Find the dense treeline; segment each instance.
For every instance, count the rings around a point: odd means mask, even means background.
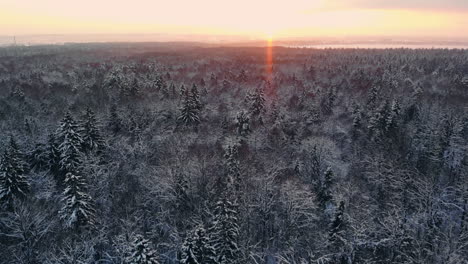
[[[468,50],[417,50],[303,49],[273,48],[273,64],[268,66],[265,48],[213,48],[184,45],[169,48],[165,46],[96,44],[34,47],[11,47],[0,50],[0,252],[2,263],[188,263],[192,264],[237,263],[468,263],[468,114]]]

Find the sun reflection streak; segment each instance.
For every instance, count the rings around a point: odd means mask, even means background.
[[[273,64],[273,39],[270,35],[267,40],[266,55],[266,68],[267,80],[271,81],[272,76]]]
[[[266,83],[265,87],[267,95],[274,95],[276,94],[273,87],[272,83],[273,77],[273,63],[274,65],[273,58],[273,40],[272,36],[269,36],[267,40],[266,53]]]

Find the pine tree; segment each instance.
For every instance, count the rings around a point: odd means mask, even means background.
[[[211,237],[210,244],[214,249],[216,253],[216,261],[220,264],[231,264],[239,262],[240,252],[237,243],[239,235],[239,230],[237,214],[237,205],[229,200],[225,194],[217,203],[215,210],[214,219],[211,227],[209,231]]]
[[[14,199],[15,197],[20,198],[24,198],[29,190],[30,188],[29,182],[27,180],[24,175],[24,165],[17,145],[13,138],[11,138],[9,147],[5,151],[0,161],[0,201],[10,204]]]
[[[74,229],[76,231],[85,226],[90,227],[94,226],[95,211],[93,207],[91,197],[87,194],[85,182],[81,176],[74,172],[67,172],[64,183],[65,187],[61,201],[63,205],[59,213],[61,219],[63,220],[65,227]]]
[[[250,93],[248,98],[250,103],[250,111],[253,116],[258,116],[263,113],[265,112],[265,101],[264,89],[261,87],[257,87],[254,91]]]
[[[318,200],[323,209],[328,209],[331,204],[333,200],[332,191],[332,187],[334,179],[334,174],[330,167],[328,167],[325,172],[323,181],[319,189],[318,196]]]
[[[345,206],[343,201],[341,201],[336,211],[333,219],[330,224],[329,233],[329,238],[328,245],[330,249],[334,254],[334,263],[350,263],[349,258],[345,252],[346,238],[345,234],[346,228],[346,221],[344,215]]]
[[[158,91],[162,91],[164,88],[165,90],[166,84],[163,78],[161,77],[163,76],[158,76],[156,79],[156,87]]]
[[[94,112],[88,108],[85,113],[82,119],[81,124],[81,132],[83,141],[82,145],[82,149],[86,152],[95,151],[99,151],[103,149],[104,145],[104,141],[98,128],[98,124]]]
[[[333,108],[336,100],[336,93],[334,88],[329,88],[325,96],[323,98],[321,104],[322,108],[322,112],[326,114],[330,114],[333,112]]]
[[[130,255],[126,258],[126,263],[131,264],[159,264],[157,254],[152,245],[151,242],[140,235],[137,235],[133,241],[131,250]]]
[[[369,131],[370,138],[373,140],[381,140],[384,135],[385,135],[386,131],[387,123],[389,116],[389,112],[388,101],[385,101],[372,115],[369,121],[368,129]]]
[[[48,155],[48,167],[51,173],[56,177],[58,177],[60,173],[60,156],[59,145],[57,142],[55,135],[52,133],[53,134],[49,134],[48,139],[47,151]]]
[[[373,85],[369,91],[368,95],[367,96],[367,101],[366,103],[367,111],[373,111],[377,107],[379,99],[379,88],[375,85]]]
[[[199,111],[193,102],[194,102],[192,97],[191,97],[189,92],[185,92],[185,95],[183,99],[182,105],[180,109],[180,114],[177,120],[187,126],[193,125],[194,126],[198,125],[200,122]]]
[[[243,111],[242,111],[238,113],[236,119],[236,125],[238,134],[242,136],[246,136],[251,132],[250,127],[250,119],[248,115]]]
[[[172,81],[169,87],[169,92],[171,97],[176,97],[177,93],[176,91],[176,87],[174,83]]]
[[[194,85],[193,83],[190,93],[191,93],[190,96],[191,103],[195,109],[200,110],[201,110],[202,106],[202,104],[200,100],[200,96],[199,93],[198,88],[195,83]]]
[[[362,112],[359,106],[360,105],[355,105],[352,115],[353,119],[353,129],[360,129],[362,125]]]
[[[110,108],[109,113],[108,128],[115,134],[119,132],[121,130],[122,126],[122,121],[119,116],[117,112],[117,108],[115,104],[112,104]]]
[[[187,95],[187,90],[184,84],[182,84],[179,89],[179,94],[182,99],[184,99]]]
[[[78,171],[80,164],[81,147],[83,143],[83,140],[79,132],[80,128],[79,127],[69,112],[67,112],[65,116],[62,120],[58,129],[56,133],[56,138],[59,145],[58,148],[60,155],[60,170],[64,175],[69,172],[74,172]]]
[[[241,183],[240,174],[240,167],[239,162],[237,158],[237,151],[238,151],[236,146],[228,146],[226,149],[225,156],[224,154],[227,182],[229,186],[230,184],[229,188],[230,190],[232,186],[232,189],[238,194],[240,194]]]
[[[201,225],[193,231],[189,233],[182,247],[182,252],[181,257],[180,264],[217,264],[216,259],[216,253],[214,248],[210,246],[209,242],[210,242],[205,230]]]
[[[391,107],[390,112],[387,117],[386,122],[386,126],[385,128],[386,132],[391,133],[397,129],[398,125],[399,118],[401,113],[401,108],[399,104],[398,100],[393,100]]]

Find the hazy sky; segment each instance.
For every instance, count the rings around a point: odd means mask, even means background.
[[[338,36],[360,35],[389,36],[431,36],[443,38],[456,37],[468,38],[468,0],[312,0],[133,0],[0,0],[0,35],[49,34],[128,33],[216,34],[233,35],[239,34],[262,38],[271,35],[275,37]]]

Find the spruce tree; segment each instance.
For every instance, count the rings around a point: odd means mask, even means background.
[[[346,222],[344,214],[345,207],[343,201],[341,201],[336,211],[333,219],[330,224],[329,231],[328,248],[333,252],[333,256],[334,262],[332,263],[350,263],[349,258],[346,253],[346,247],[345,249],[346,241],[346,233],[345,235],[346,227]]]
[[[126,258],[126,263],[131,264],[159,264],[157,254],[153,247],[151,242],[147,239],[140,235],[137,235],[132,243],[130,255]]]
[[[259,116],[259,115],[264,113],[265,111],[265,101],[264,89],[261,87],[257,87],[254,91],[250,93],[248,98],[250,103],[250,111],[253,116]]]
[[[193,99],[188,92],[185,92],[185,95],[183,99],[182,105],[180,109],[180,114],[178,118],[178,121],[187,126],[195,126],[199,124],[200,122],[199,111],[194,103]]]
[[[367,111],[373,111],[377,107],[380,95],[379,94],[379,89],[377,85],[372,85],[372,86],[368,93],[367,97],[366,108],[367,106]]]
[[[209,243],[209,239],[204,228],[200,226],[193,231],[188,234],[182,246],[182,252],[181,257],[180,264],[217,264],[216,259],[216,253],[213,247],[211,247]]]
[[[81,122],[81,133],[83,141],[82,148],[85,152],[98,151],[102,150],[104,146],[104,142],[100,132],[98,128],[98,124],[94,112],[88,108],[85,113]]]
[[[386,120],[386,126],[385,128],[386,132],[391,133],[395,131],[397,129],[400,115],[401,109],[398,100],[393,100],[389,113]]]
[[[48,167],[51,173],[56,177],[58,177],[60,173],[60,159],[59,144],[58,144],[56,139],[55,134],[51,133],[53,134],[49,134],[48,139],[47,151],[48,155]]]
[[[238,113],[236,117],[236,123],[237,133],[242,136],[246,136],[251,132],[250,125],[250,119],[248,115],[243,111],[242,111]]]
[[[78,231],[82,227],[91,227],[94,225],[95,213],[91,198],[88,194],[86,189],[86,185],[82,177],[78,173],[72,172],[68,172],[65,177],[64,185],[65,189],[62,194],[63,196],[61,201],[63,205],[59,213],[60,217],[64,223],[65,227]]]
[[[13,138],[11,138],[9,147],[5,150],[3,155],[0,161],[0,201],[10,204],[13,201],[15,197],[21,198],[25,197],[30,188],[29,183],[24,175],[24,165],[17,145]]]
[[[240,169],[239,162],[237,158],[237,155],[238,151],[236,146],[228,146],[226,149],[225,156],[224,154],[225,161],[225,165],[227,182],[230,188],[238,194],[240,194],[241,188]]]
[[[193,84],[190,93],[190,99],[192,104],[195,109],[200,110],[201,110],[202,106],[200,99],[200,97],[198,89],[199,88],[195,85],[197,84]]]
[[[122,121],[117,112],[117,108],[115,104],[112,104],[109,111],[108,127],[110,131],[111,131],[115,134],[119,132],[121,130],[122,126]]]
[[[355,105],[352,115],[353,119],[353,129],[356,130],[361,128],[362,124],[362,112],[359,106],[357,105]]]
[[[78,171],[80,164],[81,147],[83,143],[83,140],[80,134],[80,128],[68,111],[65,116],[62,120],[58,129],[57,128],[56,137],[58,144],[58,149],[60,156],[60,170],[64,176],[67,172],[74,172]]]
[[[210,237],[210,244],[214,249],[216,253],[216,261],[220,264],[231,264],[239,262],[240,252],[237,243],[239,236],[239,230],[237,214],[237,205],[229,199],[227,195],[223,195],[223,197],[217,202],[215,210],[214,217],[211,228],[209,229]]]
[[[332,191],[332,187],[334,179],[334,175],[333,172],[330,167],[328,167],[325,172],[323,181],[319,189],[318,196],[318,200],[323,209],[328,209],[328,208],[331,204],[333,200]]]

